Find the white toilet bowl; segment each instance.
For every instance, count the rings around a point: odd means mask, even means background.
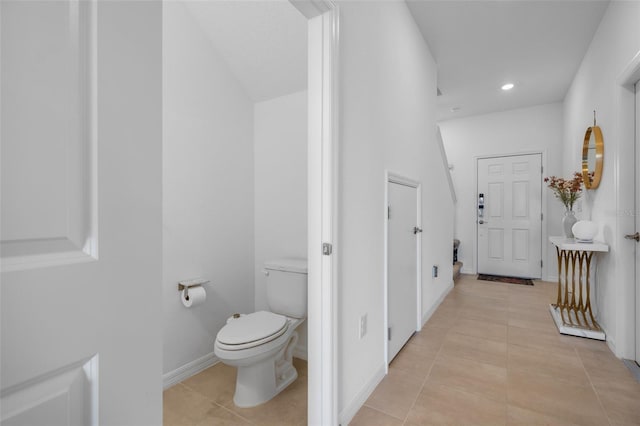
[[[279,393],[297,378],[297,372],[292,363],[292,353],[298,340],[298,335],[295,330],[305,319],[289,318],[285,316],[265,311],[260,311],[254,313],[230,319],[217,335],[214,350],[217,357],[224,363],[238,368],[234,403],[239,407],[252,407],[268,401]]]

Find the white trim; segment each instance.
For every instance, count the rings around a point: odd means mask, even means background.
[[[388,311],[388,221],[389,191],[389,183],[404,185],[416,189],[416,226],[422,229],[422,195],[421,197],[422,186],[420,182],[397,173],[385,169],[385,181],[383,215],[384,225],[384,254],[383,277],[383,304],[384,308],[383,329],[382,328],[384,347],[385,373],[388,372],[389,357],[388,350],[388,340],[387,331],[389,326]],[[416,237],[416,331],[420,331],[422,326],[422,248],[422,233],[418,233]]]
[[[547,199],[544,195],[544,184],[541,187],[541,212],[543,216],[541,227],[541,259],[543,262],[540,279],[543,280],[549,278],[550,264],[548,260],[548,229]],[[475,171],[474,175],[476,192],[478,195],[478,161],[482,159],[505,157],[510,157],[528,155],[541,155],[541,163],[543,170],[542,177],[547,169],[546,149],[535,151],[524,151],[516,153],[474,156],[474,165]],[[478,225],[476,217],[475,222],[475,228],[476,232],[473,234],[474,264],[472,268],[462,268],[461,273],[478,274]]]
[[[384,378],[386,374],[387,365],[382,365],[378,369],[368,382],[361,389],[355,396],[350,403],[346,404],[345,408],[341,412],[339,416],[339,425],[348,425],[353,419],[357,413],[362,407],[366,401]]]
[[[163,389],[166,389],[193,376],[221,361],[215,356],[214,352],[211,352],[176,369],[167,373],[163,374]]]
[[[2,258],[0,262],[0,270],[3,272],[21,271],[49,267],[70,265],[97,261],[97,259],[84,251],[76,250],[78,251],[72,251],[57,253],[50,253],[38,255],[33,255],[10,257]]]
[[[441,156],[445,172],[447,176],[448,183],[452,200],[455,205],[457,202],[457,198],[451,174],[445,148],[441,133],[440,127],[436,125],[436,141],[440,149]]]
[[[618,133],[608,139],[617,146],[614,162],[614,186],[616,190],[616,224],[611,243],[611,251],[617,254],[612,264],[616,275],[612,278],[614,282],[622,283],[615,296],[615,303],[617,307],[615,315],[615,341],[611,340],[612,335],[607,332],[607,342],[612,351],[620,358],[634,359],[636,346],[635,316],[640,314],[636,306],[635,252],[630,251],[630,244],[636,244],[631,240],[625,240],[623,235],[633,233],[635,228],[635,219],[633,215],[627,215],[622,212],[635,211],[635,206],[633,202],[635,198],[634,185],[620,185],[629,175],[633,176],[633,172],[628,168],[639,167],[635,164],[635,158],[630,158],[626,148],[628,143],[635,147],[635,89],[634,85],[640,78],[640,50],[627,64],[617,78],[616,96],[617,104],[615,127]]]
[[[291,3],[309,19],[308,28],[308,233],[308,356],[308,425],[337,425],[338,377],[337,373],[338,311],[337,297],[339,244],[338,237],[338,127],[339,84],[338,75],[339,11],[337,6],[326,0],[296,0]],[[322,254],[323,242],[333,245],[333,254],[328,256]]]
[[[441,294],[429,310],[425,312],[422,318],[422,326],[424,326],[447,296],[454,288],[454,284],[453,279],[448,285],[444,292],[441,293]]]

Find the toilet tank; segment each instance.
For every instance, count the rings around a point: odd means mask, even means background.
[[[296,318],[305,318],[307,313],[307,259],[291,258],[265,261],[266,286],[267,302],[271,312],[280,314]]]

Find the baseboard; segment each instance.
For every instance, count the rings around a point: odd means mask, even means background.
[[[339,425],[348,425],[351,421],[385,376],[385,365],[381,365],[380,367],[369,381],[356,395],[350,403],[349,402],[339,415]]]
[[[460,271],[461,274],[475,275],[477,273],[473,269],[469,267],[465,267],[464,264],[463,265]]]
[[[293,353],[293,357],[301,359],[306,361],[308,360],[307,353],[307,347],[305,346],[297,345],[294,349]]]
[[[423,314],[422,319],[422,325],[423,327],[444,300],[449,293],[453,290],[455,282],[451,281],[448,286],[445,290],[438,298],[434,304]]]
[[[219,360],[213,352],[188,363],[170,372],[163,374],[163,389],[166,389],[202,371],[219,362]]]

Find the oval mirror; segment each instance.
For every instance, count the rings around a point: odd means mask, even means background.
[[[587,189],[593,189],[597,188],[600,182],[603,168],[603,155],[604,145],[602,133],[599,126],[593,126],[588,128],[585,134],[582,151],[582,171],[584,184]]]

